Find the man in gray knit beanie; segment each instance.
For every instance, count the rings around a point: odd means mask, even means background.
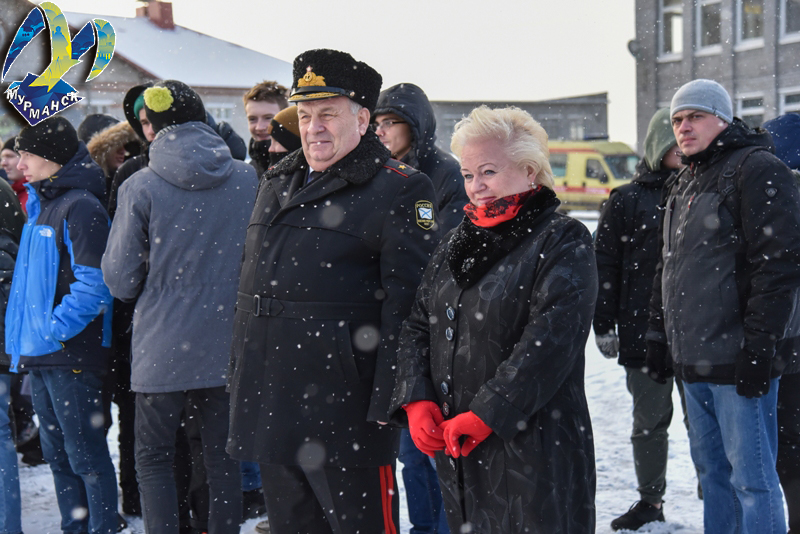
[[[718,83],[712,80],[704,79],[697,79],[683,85],[674,95],[671,103],[670,116],[677,112],[689,109],[703,111],[713,114],[729,124],[733,122],[733,112],[731,99],[727,91]]]
[[[778,378],[800,338],[800,325],[793,317],[800,280],[800,196],[791,171],[772,154],[772,139],[764,129],[751,129],[733,114],[731,98],[722,86],[712,80],[695,80],[682,86],[673,97],[670,110],[673,132],[686,167],[666,185],[661,252],[654,282],[647,342],[646,370],[652,379],[663,384],[673,374],[683,382],[689,426],[690,447],[704,493],[704,532],[786,533],[783,502],[776,469],[778,443],[776,413]]]

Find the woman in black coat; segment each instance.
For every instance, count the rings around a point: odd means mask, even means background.
[[[409,318],[403,325],[398,354],[398,375],[390,411],[394,423],[408,423],[413,440],[424,453],[435,457],[450,529],[458,533],[468,523],[474,533],[504,532],[569,533],[595,532],[595,464],[591,424],[584,391],[584,351],[597,295],[597,273],[591,237],[584,225],[555,211],[560,204],[552,190],[553,179],[548,160],[547,133],[526,113],[516,108],[492,110],[482,105],[458,124],[450,146],[459,158],[470,203],[465,210],[467,218],[442,241],[427,268]]]

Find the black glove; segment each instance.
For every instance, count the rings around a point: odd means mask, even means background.
[[[740,351],[736,358],[735,371],[735,377],[736,391],[738,395],[748,398],[757,398],[768,393],[770,389],[770,385],[772,365],[772,359],[761,356],[756,356],[745,348]]]
[[[646,362],[648,376],[657,383],[666,384],[668,378],[673,376],[674,372],[671,366],[671,359],[668,348],[666,344],[651,340],[646,340],[647,347]]]

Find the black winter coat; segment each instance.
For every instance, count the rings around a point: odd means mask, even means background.
[[[647,339],[668,343],[676,376],[687,382],[734,383],[737,354],[743,348],[756,357],[773,360],[772,377],[780,375],[800,342],[800,312],[796,309],[800,287],[800,194],[791,171],[773,155],[770,135],[764,130],[752,130],[736,118],[704,151],[688,158],[689,166],[667,184],[661,244],[663,248],[654,283],[650,309],[650,323]],[[740,225],[718,191],[720,176],[728,159],[738,150],[755,146],[766,147],[749,155],[735,178],[735,200],[739,208]]]
[[[391,464],[396,460],[397,430],[375,423],[388,420],[387,412],[395,378],[397,340],[402,320],[408,316],[416,287],[440,235],[428,226],[435,221],[434,190],[427,176],[393,160],[373,132],[368,132],[352,152],[307,186],[308,165],[301,149],[291,154],[264,174],[247,232],[234,330],[231,380],[231,421],[228,451],[234,458],[281,465],[314,464],[367,467]]]
[[[614,330],[618,333],[620,344],[618,361],[620,365],[641,369],[645,364],[646,348],[645,336],[648,328],[648,306],[652,292],[653,280],[660,255],[658,244],[658,229],[661,216],[659,209],[662,188],[672,170],[650,171],[643,158],[639,163],[633,182],[613,190],[600,215],[595,240],[595,251],[597,260],[599,289],[593,324],[596,335],[602,335]]]
[[[392,423],[405,424],[403,405],[420,400],[436,401],[446,419],[471,410],[494,431],[466,457],[453,460],[442,452],[436,454],[437,468],[451,532],[461,532],[461,525],[470,521],[473,533],[593,533],[595,528],[595,466],[592,429],[584,389],[584,353],[597,293],[597,274],[590,233],[580,222],[555,212],[559,203],[551,189],[544,189],[531,198],[516,218],[491,229],[479,228],[467,219],[442,242],[427,268],[410,316],[403,326],[398,354],[398,378],[391,405]]]
[[[5,351],[5,315],[10,294],[16,258],[19,246],[19,242],[20,234],[14,235],[5,228],[0,228],[0,373],[7,373],[11,362],[9,356]]]
[[[459,224],[464,216],[463,208],[469,201],[465,191],[464,182],[458,161],[450,154],[438,148],[435,143],[436,121],[432,106],[423,91],[414,84],[404,83],[383,91],[380,96],[373,117],[382,113],[393,113],[404,119],[410,126],[413,138],[411,149],[402,161],[428,175],[432,182],[436,191],[441,226],[443,235]]]

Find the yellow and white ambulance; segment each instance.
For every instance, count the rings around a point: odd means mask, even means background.
[[[626,143],[603,140],[592,140],[588,141],[549,141],[550,161],[555,181],[554,189],[562,203],[561,209],[565,211],[578,210],[599,210],[603,203],[608,197],[611,190],[630,181],[633,177],[639,157]]]

